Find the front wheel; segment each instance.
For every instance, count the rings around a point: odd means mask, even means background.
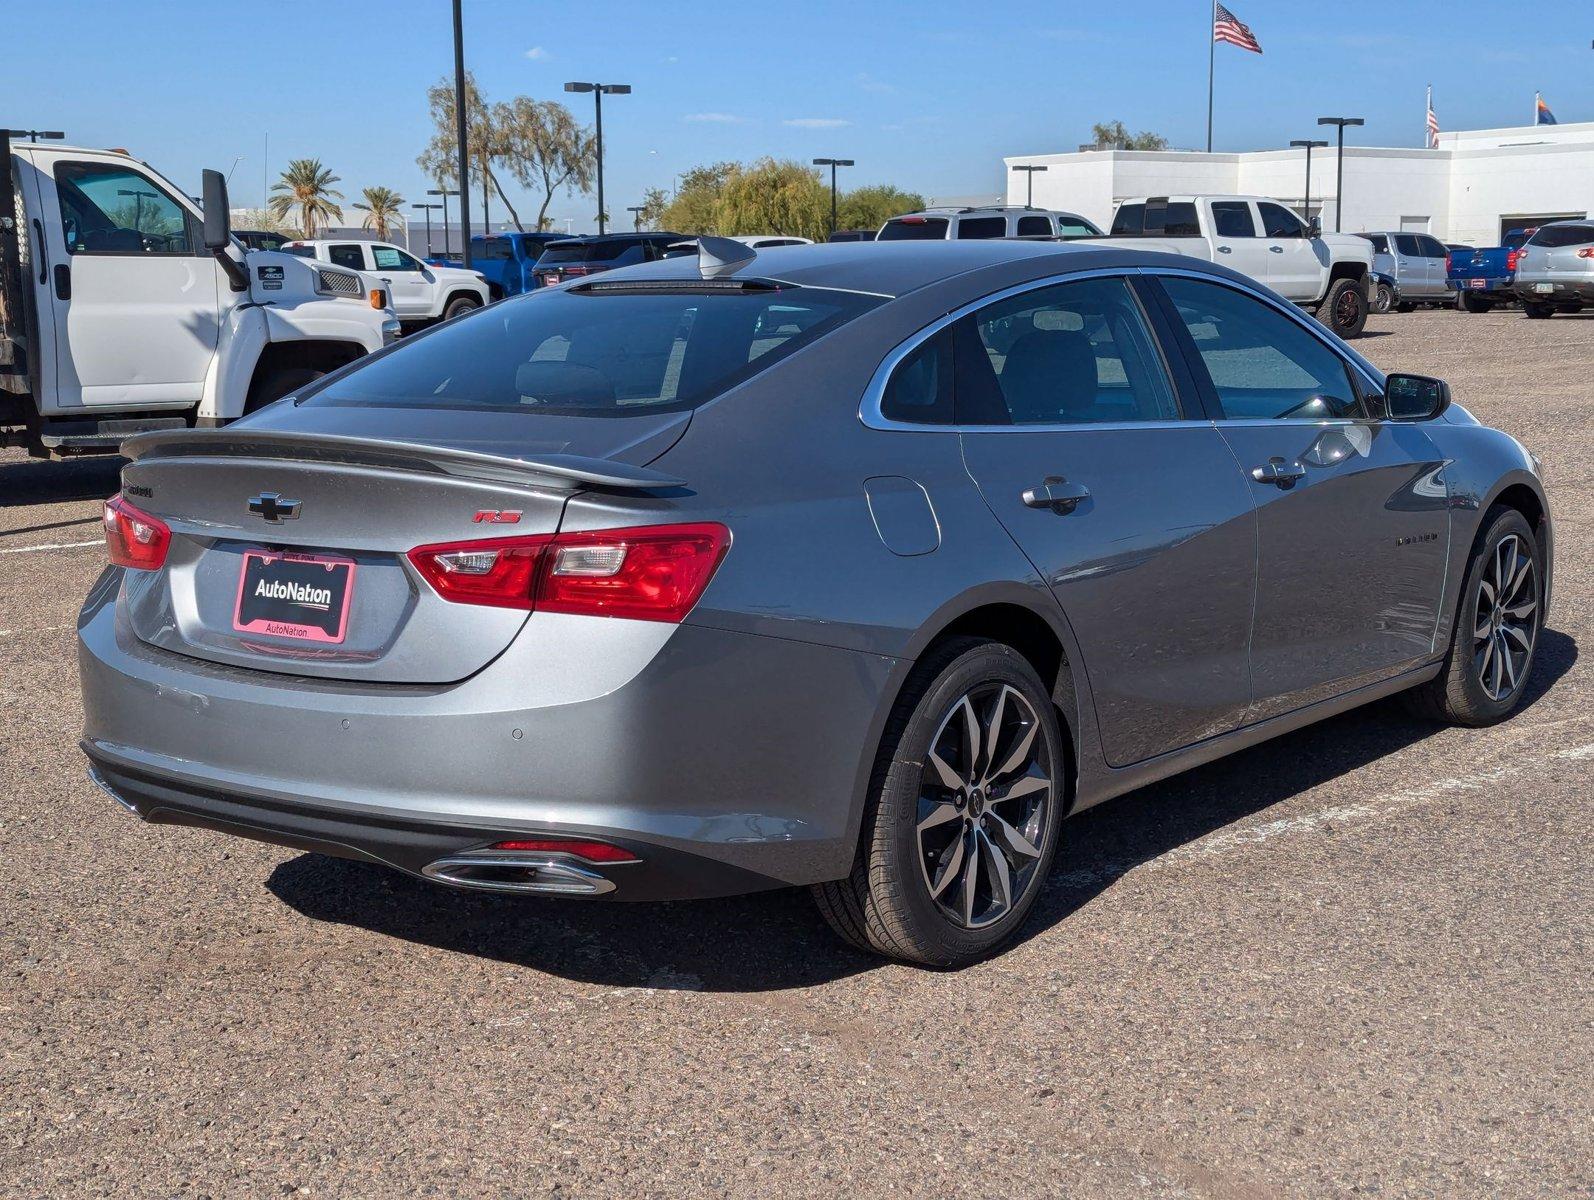
[[[820,909],[835,931],[857,947],[907,962],[936,967],[962,967],[988,955],[1016,934],[1039,894],[1054,855],[1063,818],[1065,754],[1059,724],[1048,691],[1030,663],[1011,646],[957,638],[921,662],[892,715],[881,748],[854,866],[847,878],[812,889]]]
[[[1317,311],[1318,318],[1332,331],[1343,338],[1354,338],[1362,332],[1367,318],[1367,304],[1360,281],[1347,278],[1333,280]]]
[[[1392,288],[1388,285],[1380,283],[1376,287],[1371,307],[1373,313],[1381,315],[1389,313],[1394,303],[1394,296]]]
[[[458,296],[450,301],[444,311],[443,320],[450,320],[481,307],[479,300],[470,296]]]
[[[1542,618],[1541,553],[1536,534],[1524,516],[1515,509],[1495,507],[1485,516],[1483,532],[1472,555],[1454,619],[1449,651],[1439,676],[1405,694],[1410,708],[1421,717],[1474,727],[1493,724],[1507,717],[1520,704],[1532,667]]]

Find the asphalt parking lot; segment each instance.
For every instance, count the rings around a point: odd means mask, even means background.
[[[367,1195],[378,1194],[827,1196],[837,1194],[1135,1196],[1569,1196],[1594,1192],[1594,850],[1594,675],[1579,649],[1594,645],[1594,313],[1528,322],[1518,312],[1374,317],[1359,348],[1383,366],[1448,376],[1458,401],[1521,438],[1544,458],[1558,532],[1555,596],[1524,711],[1490,731],[1438,730],[1381,703],[1094,809],[1069,825],[1058,866],[1024,940],[999,959],[951,976],[882,964],[840,947],[802,893],[647,907],[522,901],[459,894],[362,865],[129,819],[87,781],[81,756],[72,620],[101,563],[97,501],[116,487],[116,462],[37,463],[0,451],[0,1195]]]

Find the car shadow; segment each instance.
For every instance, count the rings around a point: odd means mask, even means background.
[[[637,904],[520,899],[451,890],[375,865],[304,853],[276,867],[265,885],[279,900],[310,919],[359,927],[374,933],[598,985],[720,992],[757,992],[809,987],[880,967],[883,960],[851,950],[832,934],[802,888],[720,900]],[[1041,935],[1102,893],[1126,872],[1285,800],[1422,741],[1443,728],[1409,716],[1396,700],[1385,700],[1282,737],[1105,803],[1068,822],[1056,864],[1020,941]],[[1523,707],[1531,707],[1574,665],[1578,653],[1575,641],[1561,632],[1545,630]]]
[[[22,507],[81,500],[102,500],[116,493],[120,486],[120,472],[127,460],[117,455],[98,455],[69,459],[28,459],[0,464],[0,471],[4,472],[5,486],[0,492],[0,508]]]

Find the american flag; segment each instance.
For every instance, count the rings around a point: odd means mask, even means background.
[[[1223,5],[1219,3],[1214,5],[1214,17],[1213,38],[1214,42],[1224,42],[1235,45],[1245,50],[1261,54],[1263,49],[1247,25],[1241,22]]]
[[[1428,144],[1428,148],[1438,148],[1438,141],[1440,130],[1439,121],[1433,108],[1430,87],[1428,95],[1426,125]]]

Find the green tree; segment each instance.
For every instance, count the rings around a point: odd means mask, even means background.
[[[917,193],[905,192],[891,185],[873,185],[858,188],[842,194],[838,203],[838,229],[877,229],[893,216],[922,209],[925,205],[924,197]]]
[[[362,201],[354,203],[353,207],[365,213],[362,223],[363,228],[374,229],[378,238],[384,241],[391,240],[393,227],[401,221],[404,197],[390,188],[378,186],[363,188]]]
[[[491,111],[476,83],[473,73],[467,71],[465,79],[466,135],[471,190],[481,189],[484,226],[490,216],[487,188],[497,191],[517,228],[522,228],[518,215],[493,173],[492,164],[501,144],[498,131],[494,128]],[[427,90],[428,105],[434,128],[428,144],[416,161],[429,178],[436,180],[440,188],[459,188],[455,94],[452,78],[444,75]]]
[[[1169,142],[1161,135],[1147,131],[1131,135],[1122,121],[1114,121],[1094,124],[1091,130],[1096,148],[1119,148],[1127,150],[1156,151],[1167,150]]]
[[[345,197],[331,186],[342,180],[323,167],[319,159],[296,159],[291,161],[273,186],[269,206],[272,213],[281,220],[297,209],[301,233],[306,238],[315,238],[317,228],[343,219],[341,206],[336,203]]]
[[[489,144],[493,157],[501,160],[509,172],[524,186],[538,190],[542,197],[537,216],[536,229],[546,230],[549,223],[548,209],[557,190],[587,192],[592,186],[596,168],[595,139],[562,104],[519,96],[510,101],[493,105],[489,119]]]
[[[724,232],[717,225],[716,207],[728,181],[742,170],[738,163],[720,162],[693,168],[682,175],[676,192],[658,218],[657,226],[662,229],[688,234],[712,234]]]
[[[662,219],[670,204],[669,193],[663,188],[649,187],[644,193],[641,207],[643,211],[638,216],[638,224],[652,230],[661,230],[667,228]]]
[[[829,217],[829,192],[817,169],[791,160],[777,160],[767,157],[735,172],[726,182],[714,207],[714,219],[718,232],[725,235],[772,233],[822,240],[827,236]]]

